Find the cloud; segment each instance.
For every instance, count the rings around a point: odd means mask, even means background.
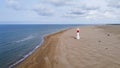
[[[54,15],[54,10],[50,7],[46,5],[38,4],[40,5],[36,5],[33,9],[33,11],[37,12],[40,16],[50,16]]]
[[[37,4],[33,4],[32,8],[31,5],[29,7],[31,8],[26,8],[26,4],[23,4],[23,2],[21,2],[18,0],[6,0],[6,3],[8,7],[18,11],[33,11],[39,15],[40,16],[51,16],[55,14],[53,12],[55,11],[52,9],[53,8],[49,6],[51,5],[41,4],[42,3]],[[20,0],[22,1],[24,0]]]
[[[21,10],[21,7],[18,1],[19,0],[7,0],[6,2],[8,6],[8,7],[12,8],[16,10]]]
[[[99,10],[100,7],[96,6],[92,6],[88,5],[90,6],[86,5],[82,5],[81,8],[85,10]]]
[[[68,12],[65,14],[64,13],[64,17],[77,18],[91,19],[113,19],[118,17],[119,13],[120,12],[116,12],[112,10],[103,10],[98,8],[100,7],[92,7],[88,6],[90,7],[85,6],[85,9],[84,7],[78,8],[74,9],[76,8],[73,8]]]
[[[107,0],[108,2],[108,6],[116,8],[120,8],[120,0]]]
[[[84,16],[88,19],[113,19],[117,18],[117,16],[115,12],[113,11],[107,10],[103,11],[99,10],[95,10],[91,11],[87,14],[89,15]]]
[[[74,11],[69,14],[80,15],[84,15],[86,13],[82,11]]]
[[[85,14],[87,14],[87,11],[86,10],[83,10],[79,8],[73,9],[69,11],[68,13],[66,13],[66,17],[70,16],[70,17],[81,17],[84,16]],[[67,16],[67,15],[69,15]]]
[[[103,13],[104,16],[108,18],[115,18],[116,17],[112,12],[106,11],[107,12]]]
[[[76,7],[71,7],[71,10],[67,10],[69,11],[64,14],[65,17],[70,17],[74,18],[72,17],[77,18],[92,19],[116,19],[120,18],[119,14],[120,16],[119,10],[120,12],[120,10],[116,9],[118,10],[114,9],[113,9],[107,6],[108,1],[103,1],[103,5],[105,6],[100,5],[102,6],[96,5],[98,4],[94,5],[95,4],[91,5],[93,4],[89,4],[89,2],[85,3],[83,3],[79,5],[76,4]],[[120,8],[118,6],[114,6],[116,8]],[[94,0],[92,0],[93,2],[94,4]],[[119,1],[115,1],[115,3],[117,2]],[[77,8],[77,9],[74,8],[78,7]],[[87,1],[89,0],[85,0]],[[118,3],[117,5],[119,5]]]
[[[94,11],[99,10],[99,7],[88,6],[86,5],[81,5],[83,6],[78,6],[80,7],[74,8],[75,7],[69,8],[71,9],[67,11],[65,15],[64,13],[65,17],[83,17],[87,16],[90,11]]]
[[[70,0],[46,0],[43,2],[48,3],[55,6],[64,6],[69,5],[69,1],[72,1]]]
[[[34,11],[36,13],[40,16],[53,16],[53,15],[57,17],[61,16],[62,17],[75,18],[94,19],[109,18],[117,18],[120,13],[119,13],[120,10],[117,10],[119,12],[114,12],[116,11],[116,9],[112,9],[113,7],[116,8],[120,8],[120,0],[97,0],[99,1],[94,0],[88,1],[90,0],[83,0],[85,1],[81,0],[40,0],[39,2],[35,2],[35,3],[29,5],[29,2],[24,4],[22,4],[23,2],[22,3],[19,1],[25,1],[23,0],[7,0],[7,2],[8,6],[16,10]],[[26,5],[28,4],[29,10],[26,9]],[[108,11],[111,10],[113,11]],[[31,0],[30,2],[32,2]]]

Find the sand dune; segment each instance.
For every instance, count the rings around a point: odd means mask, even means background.
[[[88,26],[86,27],[81,27],[80,30],[81,30],[80,33],[81,38],[80,40],[76,40],[75,38],[76,34],[76,28],[71,29],[60,32],[50,35],[46,37],[45,36],[45,41],[41,47],[36,50],[33,54],[20,64],[16,67],[19,68],[120,68],[120,29],[119,31],[120,26]]]

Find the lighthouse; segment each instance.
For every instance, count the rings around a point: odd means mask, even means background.
[[[76,39],[78,39],[79,41],[80,37],[80,30],[81,29],[77,28],[77,32]]]

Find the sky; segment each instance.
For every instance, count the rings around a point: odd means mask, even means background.
[[[0,24],[120,24],[120,0],[0,0]]]

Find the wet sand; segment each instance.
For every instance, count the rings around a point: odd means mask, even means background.
[[[42,46],[39,48],[30,56],[24,61],[17,66],[17,68],[120,68],[120,26],[110,25],[108,26],[92,26],[80,27],[80,34],[81,38],[80,40],[76,40],[75,38],[76,34],[76,28],[70,29],[53,34],[50,35],[45,37],[45,40]]]

